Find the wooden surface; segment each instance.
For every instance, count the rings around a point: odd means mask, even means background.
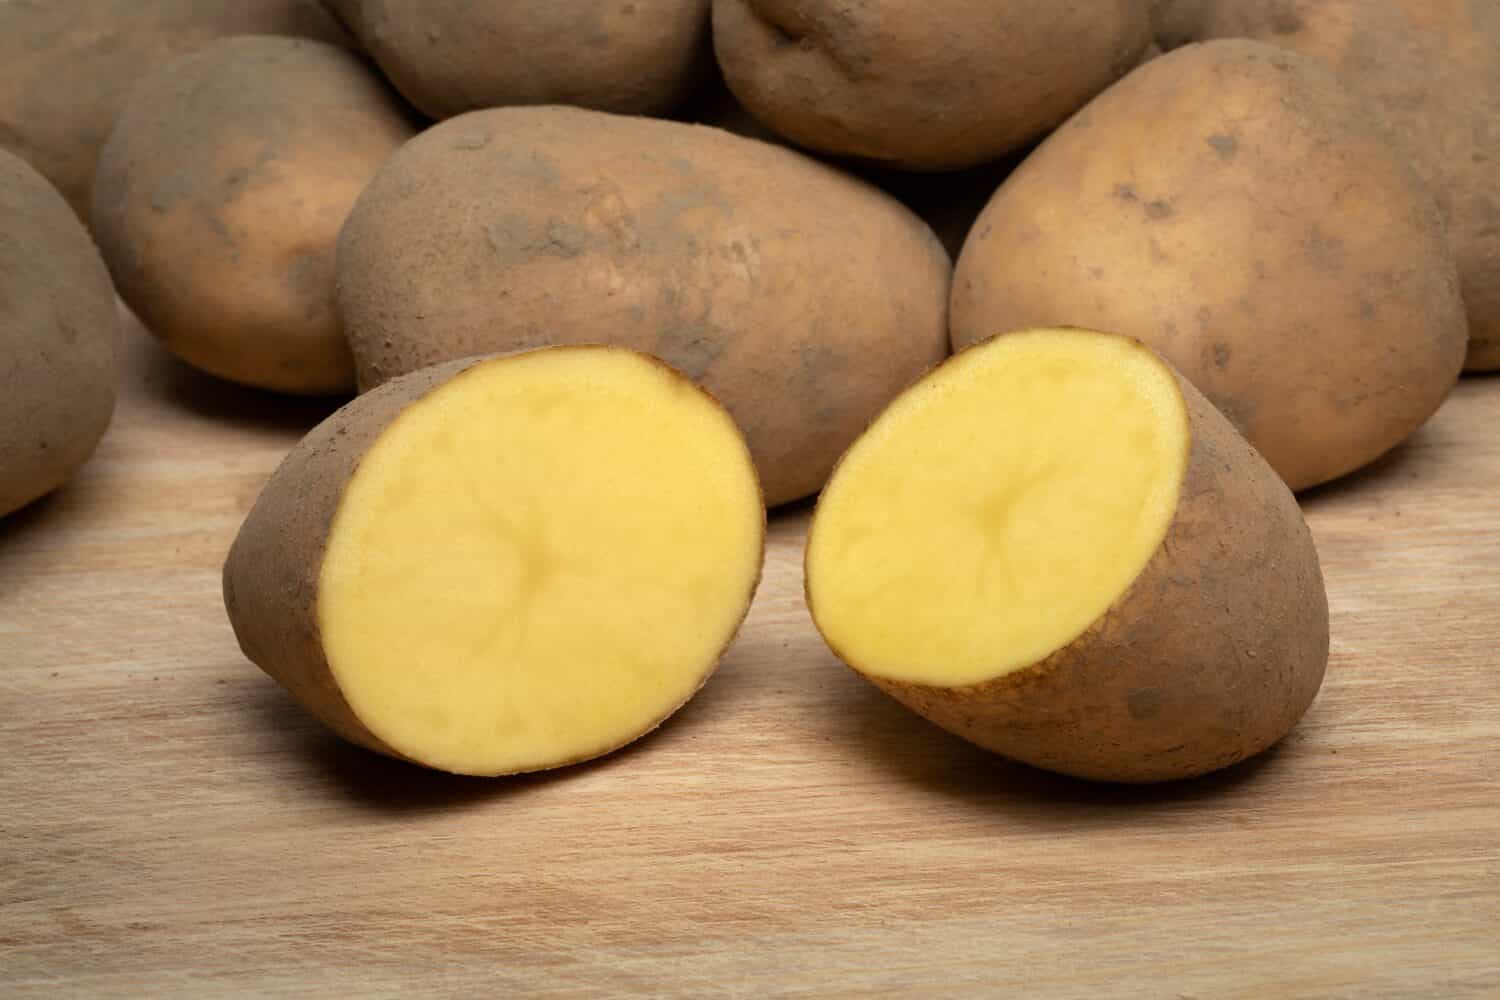
[[[604,761],[546,776],[482,782],[427,773],[345,746],[319,728],[238,653],[221,608],[218,568],[235,530],[279,456],[327,409],[229,389],[177,366],[135,333],[119,416],[96,459],[70,487],[0,526],[0,996],[342,996],[1031,997],[1500,997],[1500,379],[1467,380],[1429,428],[1377,468],[1307,499],[1333,607],[1333,658],[1323,694],[1296,733],[1265,758],[1200,782],[1147,790],[1094,787],[992,759],[909,715],[839,667],[815,636],[800,599],[800,548],[807,510],[774,519],[765,584],[741,638],[705,692],[656,735]]]

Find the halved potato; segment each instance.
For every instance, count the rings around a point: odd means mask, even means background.
[[[724,408],[678,373],[645,355],[611,347],[570,347],[440,365],[391,381],[340,410],[299,444],[271,480],[240,531],[224,569],[224,600],[244,652],[335,731],[358,744],[436,769],[493,776],[551,768],[605,754],[651,731],[703,685],[744,618],[760,573],[765,514],[748,448]]]
[[[1194,776],[1241,761],[1278,741],[1300,719],[1320,687],[1328,651],[1328,607],[1313,541],[1290,492],[1252,447],[1169,364],[1133,339],[1078,330],[1042,329],[999,336],[954,356],[896,400],[846,454],[819,501],[806,552],[807,597],[817,626],[835,653],[877,686],[931,720],[979,745],[1042,768],[1099,780],[1143,783]]]

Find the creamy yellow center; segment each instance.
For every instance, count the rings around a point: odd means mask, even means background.
[[[1073,330],[1037,330],[1003,336],[956,356],[898,399],[850,450],[821,498],[811,531],[807,560],[808,591],[816,622],[832,647],[853,666],[876,677],[945,686],[971,685],[1032,665],[1077,638],[1131,585],[1161,543],[1176,509],[1191,439],[1185,404],[1171,371],[1150,351],[1124,338]]]
[[[317,613],[330,666],[352,710],[379,739],[424,764],[464,773],[505,773],[551,766],[609,751],[649,729],[696,691],[740,623],[759,572],[764,516],[749,453],[731,420],[711,399],[660,366],[628,351],[587,348],[545,351],[487,362],[455,378],[403,412],[368,452],[342,498],[321,573]]]

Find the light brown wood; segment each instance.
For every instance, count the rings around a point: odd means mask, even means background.
[[[653,737],[596,764],[520,780],[466,780],[429,773],[346,746],[322,730],[238,653],[221,608],[218,570],[234,532],[278,458],[328,407],[236,391],[170,362],[135,330],[121,410],[96,460],[62,493],[0,524],[0,988],[5,997],[448,996],[922,997],[1479,997],[1500,995],[1500,378],[1467,381],[1428,429],[1376,468],[1306,499],[1330,586],[1334,652],[1325,690],[1302,726],[1269,756],[1205,781],[1150,790],[1098,787],[1047,776],[988,756],[914,718],[838,665],[814,634],[800,598],[800,548],[807,510],[775,518],[765,583],[743,634],[704,693]]]

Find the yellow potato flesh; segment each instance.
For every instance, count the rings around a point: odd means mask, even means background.
[[[396,751],[425,764],[461,773],[500,774],[548,767],[604,753],[644,733],[685,701],[704,681],[743,617],[759,572],[765,517],[747,447],[725,412],[683,378],[630,351],[600,350],[539,351],[470,369],[403,412],[371,447],[342,496],[321,570],[317,613],[328,663],[349,705],[372,733]]]
[[[1070,330],[1040,330],[1005,335],[956,356],[894,402],[847,454],[819,502],[807,553],[808,593],[816,621],[828,642],[847,662],[873,677],[948,687],[980,683],[1034,664],[1076,639],[1128,588],[1160,545],[1176,510],[1189,452],[1190,430],[1185,404],[1171,370],[1148,350],[1125,338]]]

